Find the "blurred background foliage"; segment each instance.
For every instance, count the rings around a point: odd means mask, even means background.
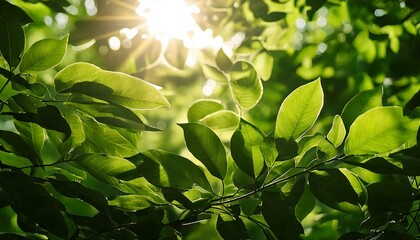
[[[255,123],[267,134],[272,132],[280,104],[289,93],[297,87],[321,76],[325,97],[325,104],[320,119],[311,131],[327,132],[335,114],[339,114],[348,100],[361,91],[384,86],[384,105],[404,106],[420,89],[420,0],[371,1],[355,0],[344,1],[338,0],[187,0],[188,6],[193,4],[201,10],[193,16],[204,35],[201,45],[189,46],[184,39],[172,39],[166,42],[148,31],[145,19],[136,12],[139,6],[139,0],[9,0],[24,10],[35,22],[25,27],[26,47],[45,37],[61,37],[70,32],[70,46],[63,62],[54,69],[37,77],[45,83],[50,85],[56,72],[71,63],[81,61],[93,63],[104,69],[126,72],[160,86],[171,104],[171,109],[159,109],[145,115],[151,125],[164,130],[161,134],[144,132],[141,149],[158,148],[176,153],[187,154],[182,139],[182,129],[175,124],[187,121],[188,107],[201,98],[214,99],[222,104],[225,110],[231,110]],[[227,85],[223,81],[223,66],[240,59],[252,63],[258,74],[263,80],[263,95],[257,106],[248,111],[237,110]],[[363,216],[348,215],[331,209],[317,202],[312,214],[304,220],[306,239],[337,239],[342,233],[356,229]],[[0,231],[17,229],[11,208],[1,208],[0,213]],[[199,239],[207,233],[217,236],[215,226],[198,224],[199,232],[195,226],[188,239]],[[113,192],[111,188],[89,177],[89,185]],[[229,140],[234,129],[217,130]],[[167,24],[174,20],[172,15],[160,20]],[[255,236],[263,233],[256,229]],[[417,93],[414,101],[420,101]],[[75,211],[80,203],[74,203]],[[347,230],[338,228],[346,225]]]

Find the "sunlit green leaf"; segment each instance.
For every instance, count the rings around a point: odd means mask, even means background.
[[[215,133],[210,129],[204,125],[196,123],[188,123],[186,124],[179,124],[184,130],[185,141],[188,148],[191,153],[206,166],[210,173],[220,179],[224,179],[226,173],[227,165],[226,153],[223,145],[221,141]]]
[[[204,100],[199,100],[192,104],[188,110],[187,117],[188,115],[188,121],[191,122],[197,122],[203,118],[210,114],[224,109],[223,105],[218,101],[216,100],[202,99]]]
[[[206,64],[202,64],[202,69],[205,77],[208,79],[214,80],[214,81],[222,83],[226,83],[227,81],[227,79],[225,75],[218,69],[212,66]]]
[[[230,73],[230,80],[229,82],[234,99],[238,106],[245,110],[251,109],[253,107],[258,103],[262,96],[263,88],[261,81],[252,65],[246,62],[241,61],[235,63],[232,67]]]
[[[76,96],[78,97],[73,96],[71,99],[71,103],[68,103],[68,105],[74,106],[81,111],[93,117],[98,121],[102,123],[117,127],[133,129],[134,130],[143,131],[148,130],[155,131],[158,129],[151,127],[144,123],[136,113],[129,109],[121,106],[115,105],[111,105],[103,102],[95,101],[95,99],[84,97]]]
[[[391,106],[389,107],[377,107],[366,112],[358,117],[351,126],[348,136],[345,143],[345,155],[357,155],[370,154],[387,153],[401,147],[411,138],[416,136],[420,123],[419,119],[412,120],[408,117],[403,115],[403,108],[395,106]]]
[[[93,154],[86,154],[79,157],[74,160],[79,164],[85,169],[93,176],[99,180],[110,184],[114,184],[118,185],[119,184],[115,177],[125,172],[135,169],[137,167],[133,163],[123,158],[118,157],[106,156],[100,154],[96,154],[92,153]]]
[[[189,160],[181,156],[159,150],[147,150],[136,156],[144,161],[139,167],[139,170],[148,181],[159,187],[172,187],[182,189],[189,189],[193,184],[197,184],[205,189],[211,191],[211,187],[203,171],[196,165]]]
[[[218,130],[227,130],[236,128],[239,122],[239,116],[235,112],[227,110],[222,110],[210,114],[200,120],[199,123],[201,123],[213,129]]]
[[[169,40],[167,49],[166,50],[164,54],[164,56],[167,62],[171,65],[179,69],[183,69],[184,68],[188,53],[188,49],[184,46],[184,42],[180,39],[174,39],[176,38]]]
[[[348,102],[345,106],[341,114],[342,119],[347,129],[349,129],[351,125],[358,116],[371,109],[382,106],[382,88],[377,88],[365,91],[359,93]]]
[[[335,115],[333,121],[332,126],[330,130],[327,135],[328,140],[336,147],[340,146],[343,141],[344,141],[346,133],[345,125],[344,125],[343,121],[339,115]]]
[[[258,53],[252,61],[252,63],[259,76],[260,76],[262,80],[266,80],[270,79],[273,70],[274,60],[273,56],[268,52],[266,51],[260,51],[262,52]]]
[[[120,195],[108,201],[111,206],[115,206],[123,209],[129,211],[135,211],[145,209],[151,206],[151,204],[148,200],[143,197],[145,196],[137,195]]]
[[[229,71],[233,64],[231,60],[228,58],[226,54],[222,48],[221,47],[217,53],[215,61],[218,68],[225,72],[229,72]]]
[[[278,113],[276,123],[275,136],[279,138],[292,139],[290,138],[296,139],[306,132],[315,122],[319,115],[323,105],[323,93],[320,79],[317,79],[294,90],[291,94],[286,97],[281,106]]]
[[[22,58],[21,63],[19,67],[20,71],[24,73],[32,73],[47,70],[59,64],[63,59],[67,49],[68,35],[67,35],[61,39],[44,39],[37,42],[32,45],[25,53]]]
[[[103,100],[130,108],[137,109],[152,109],[164,106],[169,106],[168,102],[156,88],[150,84],[142,80],[123,73],[113,72],[103,70],[91,64],[85,63],[77,63],[70,65],[59,72],[55,78],[55,87],[58,92],[66,91],[77,92],[84,94]]]
[[[84,132],[86,139],[76,150],[82,153],[101,153],[112,156],[129,156],[133,155],[137,153],[136,134],[132,133],[128,133],[127,130],[119,130],[111,128],[104,124],[97,122],[90,118],[85,117],[81,119]],[[125,131],[129,135],[123,135]]]
[[[232,137],[230,145],[231,153],[233,159],[240,169],[251,177],[255,179],[258,177],[265,165],[265,159],[264,154],[261,148],[265,137],[263,133],[255,126],[245,120],[241,119],[238,127]]]

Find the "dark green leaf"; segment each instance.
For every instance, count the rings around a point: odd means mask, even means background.
[[[14,124],[21,136],[28,145],[36,152],[39,157],[41,157],[42,149],[43,149],[46,137],[46,133],[44,129],[38,125],[33,123],[28,122],[24,122],[14,121]]]
[[[172,187],[182,189],[188,189],[195,183],[207,190],[211,191],[211,187],[203,171],[196,165],[189,160],[181,156],[159,150],[148,150],[136,155],[135,158],[140,158],[143,162],[138,168],[145,178],[151,183],[159,187]]]
[[[11,4],[7,1],[1,1],[0,4],[0,16],[4,17],[5,19],[3,20],[11,20],[15,21],[20,25],[22,26],[27,24],[33,22],[31,18],[29,17],[27,13],[20,8],[16,6]]]
[[[193,204],[190,199],[187,198],[180,190],[173,188],[162,188],[162,192],[165,198],[168,202],[171,202],[175,200],[179,202],[181,204],[186,208],[192,210],[193,210]]]
[[[236,164],[240,169],[251,177],[255,179],[259,176],[265,165],[265,157],[262,149],[261,148],[265,137],[263,133],[255,126],[245,120],[241,119],[238,127],[231,139],[230,145],[231,153],[232,157]]]
[[[355,176],[347,172],[344,174],[345,170],[333,169],[329,169],[327,170],[315,170],[309,174],[309,184],[311,191],[318,200],[330,207],[345,212],[360,212],[359,202],[359,196],[365,192],[363,186]]]
[[[217,221],[216,229],[222,237],[224,239],[232,240],[241,239],[249,239],[248,233],[244,223],[243,223],[242,219],[238,218],[231,220],[225,221],[219,214]]]
[[[15,154],[22,157],[29,159],[33,165],[41,165],[43,161],[39,158],[34,149],[29,146],[24,140],[21,136],[13,132],[6,131],[0,130],[0,146],[1,146],[6,150]]]
[[[369,212],[374,215],[384,212],[393,211],[400,213],[404,213],[410,210],[414,200],[413,197],[412,189],[409,185],[405,184],[395,181],[384,181],[371,184],[367,186],[368,197],[368,201],[367,203]]]
[[[280,193],[276,192],[263,192],[262,197],[263,202],[262,205],[262,213],[271,230],[278,239],[300,239],[300,235],[304,233],[304,230],[301,224],[296,218],[294,212],[294,207],[288,206],[286,201],[282,199]]]
[[[0,233],[0,240],[29,240],[32,238],[28,238],[24,236],[14,233]]]
[[[59,193],[67,197],[80,199],[90,204],[95,207],[99,211],[108,212],[108,204],[105,196],[101,193],[92,189],[87,188],[77,182],[69,181],[61,181],[53,179],[47,179]]]
[[[12,206],[14,210],[35,222],[41,227],[62,238],[66,239],[68,236],[68,230],[66,222],[61,212],[64,208],[42,185],[34,182],[32,178],[19,171],[4,171],[0,173],[0,184],[2,188],[13,201]]]
[[[0,15],[0,31],[2,34],[2,41],[0,41],[0,50],[4,58],[9,65],[9,69],[12,70],[19,64],[20,60],[20,56],[24,48],[25,42],[24,33],[22,28],[17,22],[13,20],[13,16],[8,16],[8,14]]]
[[[164,211],[161,209],[148,208],[137,212],[136,223],[135,227],[133,227],[133,230],[139,239],[151,240],[158,239],[163,226],[162,221],[164,217]]]
[[[294,139],[278,138],[275,139],[276,148],[278,152],[278,158],[277,156],[276,160],[288,160],[298,155],[298,145]]]
[[[267,22],[273,22],[281,20],[285,18],[286,17],[286,13],[282,12],[271,12],[266,15],[262,16],[262,19]]]
[[[205,126],[201,124],[195,123],[189,123],[185,124],[178,124],[183,128],[184,132],[185,140],[187,146],[190,152],[199,160],[204,164],[211,174],[223,180],[226,174],[227,167],[227,163],[226,154],[224,147],[221,141],[218,137],[212,130]]]

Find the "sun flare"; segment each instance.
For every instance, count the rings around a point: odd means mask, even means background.
[[[195,4],[189,5],[183,0],[139,0],[139,5],[136,9],[137,14],[145,19],[145,28],[147,28],[147,32],[162,42],[165,43],[174,38],[183,40],[184,44],[187,48],[203,48],[205,47],[220,48],[224,40],[219,36],[213,37],[213,33],[210,29],[202,30],[198,25],[193,17],[194,14],[199,14],[200,10]]]

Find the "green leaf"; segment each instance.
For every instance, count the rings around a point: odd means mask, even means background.
[[[226,154],[224,147],[221,141],[215,133],[209,128],[204,125],[197,123],[189,123],[185,124],[179,124],[184,131],[185,141],[188,148],[191,153],[199,160],[200,160],[209,171],[210,173],[218,178],[223,180],[226,174],[227,167],[227,163]]]
[[[41,157],[41,153],[46,139],[46,133],[44,129],[38,125],[33,123],[27,123],[18,121],[14,121],[14,124],[16,128],[26,143],[36,152],[39,157]]]
[[[85,187],[81,184],[77,182],[71,181],[64,181],[53,179],[47,179],[59,193],[67,197],[80,199],[90,204],[94,207],[99,211],[104,212],[109,212],[107,201],[105,197],[101,192],[91,189]]]
[[[129,109],[121,106],[108,104],[103,102],[99,102],[92,98],[86,97],[77,96],[73,96],[70,100],[72,102],[67,104],[75,107],[82,112],[87,114],[95,118],[99,122],[113,126],[123,128],[127,128],[139,131],[156,131],[157,129],[149,126],[145,124],[142,120],[136,113]]]
[[[255,56],[255,57],[252,61],[252,63],[256,71],[260,77],[261,79],[265,81],[270,79],[273,69],[274,61],[274,57],[270,55],[267,51],[263,50]]]
[[[332,126],[330,130],[327,135],[328,140],[336,147],[339,147],[342,143],[344,141],[346,134],[346,129],[344,124],[343,121],[339,115],[335,115],[333,121]]]
[[[118,180],[117,181],[117,176],[125,172],[127,172],[136,168],[134,164],[124,158],[108,156],[101,155],[101,154],[92,153],[90,154],[85,154],[76,158],[75,161],[85,169],[93,176],[97,179],[103,182],[116,185],[120,184]]]
[[[326,205],[330,207],[344,212],[348,212],[352,213],[356,212],[360,212],[359,201],[359,197],[358,193],[361,193],[363,187],[361,183],[360,183],[354,175],[344,174],[344,170],[334,169],[327,169],[325,170],[315,170],[309,173],[309,177],[308,177],[310,189],[311,191],[317,199]]]
[[[85,63],[76,63],[68,66],[59,72],[55,78],[55,87],[58,92],[68,91],[71,92],[77,92],[129,108],[138,109],[153,109],[164,106],[169,106],[169,104],[165,97],[153,86],[145,81],[135,77],[122,73],[106,71],[99,68],[91,64]]]
[[[219,215],[217,219],[217,221],[216,228],[218,232],[223,239],[231,240],[242,239],[249,239],[249,236],[246,228],[241,218],[238,217],[238,218],[226,221]]]
[[[255,70],[252,65],[248,63],[243,61],[239,61],[234,64],[231,68],[230,75],[230,80],[229,82],[234,99],[236,103],[240,108],[244,110],[248,110],[255,106],[258,103],[262,96],[263,90],[263,86]]]
[[[323,105],[323,91],[319,77],[318,79],[302,86],[296,89],[289,95],[286,98],[283,102],[280,108],[277,116],[275,132],[275,137],[289,139],[297,139],[303,135],[315,122],[319,115]]]
[[[20,167],[26,167],[31,165],[31,161],[27,158],[22,157],[17,155],[13,153],[2,151],[0,149],[0,164],[6,165],[7,166],[11,166],[19,168]]]
[[[217,67],[221,70],[225,72],[229,72],[233,64],[231,60],[229,59],[221,47],[217,53],[216,58],[217,59],[215,59]]]
[[[47,70],[59,64],[63,59],[67,50],[67,44],[69,36],[68,34],[61,39],[53,39],[49,38],[43,39],[33,44],[24,54],[21,62],[19,68],[22,73],[35,73]]]
[[[263,133],[255,126],[245,120],[241,119],[239,125],[237,129],[234,133],[231,139],[230,145],[231,153],[233,159],[239,168],[248,175],[254,179],[258,177],[265,165],[265,158],[264,153],[262,149],[262,145],[265,137]]]
[[[223,105],[219,101],[215,100],[204,99],[200,100],[199,100],[192,104],[188,110],[187,116],[189,122],[197,122],[208,115],[224,109]]]
[[[148,199],[141,195],[136,195],[133,194],[129,195],[119,195],[109,200],[109,204],[112,206],[117,206],[115,207],[121,208],[126,211],[136,211],[145,209],[152,206],[151,202]]]
[[[133,157],[143,159],[143,163],[138,167],[143,176],[152,184],[159,187],[170,187],[182,189],[189,189],[192,185],[197,184],[207,190],[211,191],[211,187],[203,171],[196,165],[189,160],[181,156],[159,150],[147,150]]]
[[[40,165],[42,164],[42,160],[38,156],[33,148],[25,142],[23,138],[19,135],[13,132],[6,131],[0,130],[0,146],[6,150],[15,154],[22,157],[29,159],[33,165]]]
[[[218,69],[212,66],[206,64],[202,64],[202,69],[205,77],[208,79],[214,80],[214,81],[222,83],[226,83],[227,81],[227,79],[223,72],[222,72]]]
[[[23,30],[21,26],[17,22],[13,20],[14,16],[10,16],[7,14],[2,14],[0,17],[0,31],[2,34],[2,41],[0,41],[0,50],[4,58],[9,65],[9,69],[12,70],[19,64],[20,60],[20,56],[24,48],[25,43],[25,39]]]
[[[276,149],[278,153],[276,160],[288,160],[298,155],[298,146],[297,142],[293,139],[280,138],[276,138],[275,141]]]
[[[316,201],[307,184],[305,184],[304,190],[301,197],[300,198],[296,205],[295,212],[297,219],[301,221],[310,214],[315,207],[316,203]]]
[[[357,118],[351,126],[348,136],[345,143],[345,155],[352,155],[375,154],[390,152],[401,147],[410,139],[416,136],[420,123],[419,119],[412,120],[408,117],[403,115],[403,107],[391,106],[389,107],[377,107],[366,112]]]
[[[13,200],[12,207],[15,212],[24,216],[38,224],[39,226],[63,239],[68,239],[68,230],[66,222],[61,212],[64,211],[64,206],[58,201],[40,184],[34,182],[32,178],[19,171],[2,171],[0,174],[0,185],[3,191]]]
[[[279,239],[300,239],[300,235],[304,233],[304,230],[301,224],[296,218],[294,212],[294,207],[288,206],[287,201],[283,200],[279,192],[262,192],[262,199],[263,200],[262,207],[262,214],[264,218],[270,227],[275,236]]]
[[[130,133],[126,130],[122,129],[115,129],[111,128],[104,124],[98,122],[91,118],[87,117],[82,117],[82,124],[84,132],[86,139],[76,150],[80,153],[102,153],[106,155],[113,156],[122,157],[131,156],[137,153],[137,139],[139,135],[135,133]]]
[[[366,188],[368,193],[368,201],[367,203],[369,212],[373,215],[379,214],[385,212],[394,211],[399,213],[403,213],[408,212],[411,208],[414,200],[412,191],[413,190],[410,185],[395,181],[383,181],[368,185]]]
[[[224,130],[235,129],[237,126],[239,122],[240,118],[235,112],[227,110],[222,110],[210,114],[200,120],[199,123],[201,123],[215,130]]]
[[[19,25],[23,26],[34,21],[28,16],[28,14],[19,7],[9,3],[8,1],[1,1],[0,4],[0,16],[2,16],[3,20],[9,20],[16,21]]]
[[[167,62],[171,65],[179,69],[183,69],[184,68],[188,53],[188,49],[184,46],[184,44],[183,40],[173,38],[169,40],[167,48],[164,54],[164,56]]]
[[[382,106],[382,94],[383,90],[381,86],[377,88],[365,91],[359,93],[350,100],[345,106],[341,114],[342,119],[347,130],[351,125],[357,117],[361,115],[367,111],[374,108]]]

